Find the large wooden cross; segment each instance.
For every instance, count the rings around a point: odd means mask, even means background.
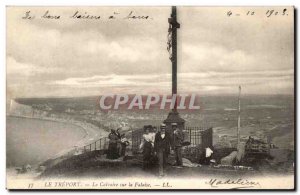
[[[180,24],[177,21],[176,6],[172,6],[171,18],[168,19],[168,21],[170,25],[169,31],[171,31],[171,45],[172,53],[170,58],[172,63],[172,95],[177,95],[177,29],[180,28]],[[174,109],[176,112],[177,108],[177,97],[176,99]]]
[[[177,29],[180,28],[180,24],[177,21],[177,19],[176,6],[172,6],[172,9],[171,16],[168,20],[169,24],[169,33],[171,33],[171,42],[169,46],[171,47],[171,54],[170,59],[172,63],[172,95],[177,95]],[[176,98],[174,108],[169,114],[167,118],[164,122],[167,126],[167,130],[171,131],[171,124],[173,123],[177,123],[179,128],[183,130],[184,126],[185,120],[180,117],[177,111],[177,96]]]

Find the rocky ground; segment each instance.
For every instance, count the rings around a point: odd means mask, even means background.
[[[109,160],[105,158],[105,155],[97,155],[91,153],[91,154],[84,156],[68,159],[57,164],[45,170],[44,174],[41,174],[40,178],[46,178],[50,177],[61,178],[89,178],[122,177],[158,177],[158,166],[156,165],[149,169],[144,170],[142,164],[142,159],[140,156],[132,158],[128,157],[126,161],[121,158],[114,160]],[[287,170],[293,175],[293,168],[287,166],[285,170],[271,169],[269,166],[259,170],[250,167],[240,166],[225,166],[217,165],[213,166],[196,164],[187,162],[184,167],[171,166],[173,158],[171,157],[168,165],[166,168],[166,177],[178,178],[191,177],[214,176],[222,177],[222,176],[226,177],[230,176],[233,178],[257,176],[274,173],[278,174],[283,173],[287,174]]]

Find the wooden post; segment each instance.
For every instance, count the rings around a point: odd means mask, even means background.
[[[241,90],[241,86],[239,86],[239,90],[238,103],[238,118],[237,133],[237,149],[239,148],[240,142],[240,102]]]
[[[190,141],[190,142],[192,145],[191,140],[192,142],[191,136],[191,132],[192,134],[191,128],[189,128]]]
[[[131,133],[131,137],[132,141],[131,148],[133,152],[134,150],[134,144],[132,143],[135,143],[134,136],[134,131],[132,129]]]

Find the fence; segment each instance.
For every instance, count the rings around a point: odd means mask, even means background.
[[[192,143],[189,145],[194,146],[200,145],[207,146],[212,146],[212,128],[198,127],[186,127],[184,131],[188,134],[190,143]]]
[[[190,142],[191,143],[190,146],[201,146],[202,148],[211,147],[213,144],[213,140],[212,142],[213,136],[212,131],[212,127],[207,127],[209,128],[203,127],[185,127],[185,128],[183,131],[183,132],[185,136],[185,140]],[[143,129],[138,129],[133,131],[132,132],[132,151],[133,153],[137,153],[139,151],[139,147],[143,139],[143,135],[144,131]],[[155,127],[158,129],[159,131],[159,127]]]
[[[144,133],[143,129],[137,129],[139,130],[132,131],[132,151],[133,153],[137,153],[139,149],[139,147],[142,141],[143,137],[143,133]]]
[[[212,131],[212,127],[207,128],[205,127],[185,127],[185,128],[183,132],[185,136],[185,141],[189,141],[190,142],[190,146],[194,147],[195,146],[199,146],[202,148],[210,147],[213,145],[212,136],[213,136]],[[79,150],[81,149],[82,153],[100,150],[106,150],[108,147],[108,139],[109,138],[105,137],[96,141],[84,146],[81,148]],[[131,132],[131,137],[132,153],[134,154],[138,153],[139,149],[139,147],[143,139],[143,137],[144,129],[138,129]],[[158,131],[160,129],[159,125],[158,127],[152,126],[151,129],[155,127]]]
[[[104,150],[108,148],[108,138],[106,137],[102,138],[100,138],[100,139],[96,141],[82,147],[81,149],[83,153],[88,152],[99,150]]]

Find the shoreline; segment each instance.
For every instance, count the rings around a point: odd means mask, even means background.
[[[6,114],[6,117],[11,117],[27,119],[31,119],[48,121],[53,122],[62,123],[70,125],[74,125],[82,129],[83,130],[85,135],[78,141],[73,145],[76,145],[78,149],[79,148],[94,142],[96,140],[107,136],[109,134],[103,129],[101,129],[89,123],[85,123],[80,121],[72,120],[67,120],[55,118],[41,117],[33,117],[16,115],[10,114]],[[42,162],[37,162],[36,165],[40,165],[49,160],[53,160],[64,156],[67,155],[75,149],[75,147],[72,147],[61,150],[54,155],[50,157]]]

